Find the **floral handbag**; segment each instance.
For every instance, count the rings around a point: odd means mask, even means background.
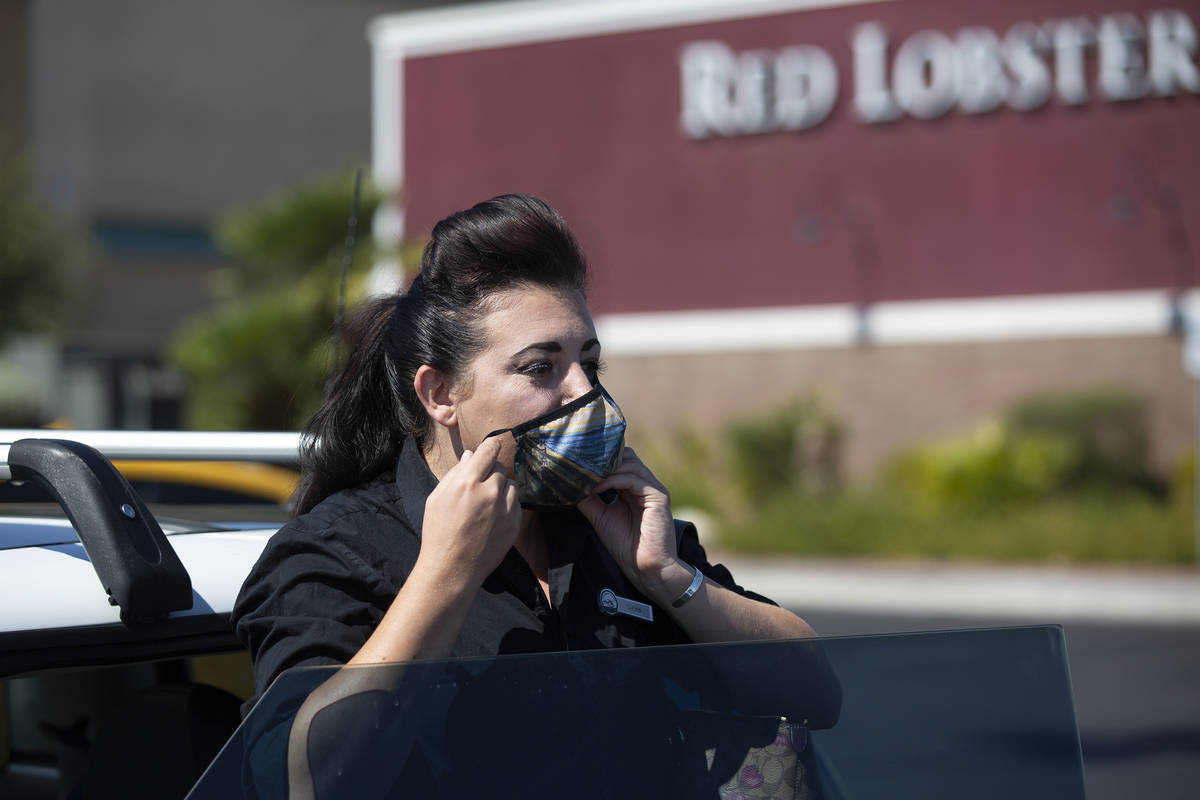
[[[689,796],[737,800],[768,798],[775,800],[820,800],[820,793],[805,722],[795,723],[781,717],[754,717],[704,711],[685,711],[680,728],[686,750],[694,760],[702,751],[702,759],[693,761]]]

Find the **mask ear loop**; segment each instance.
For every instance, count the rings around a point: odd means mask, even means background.
[[[524,432],[564,415],[570,414],[588,404],[601,394],[607,395],[600,387],[596,387],[578,398],[565,405],[513,427],[495,430],[485,436],[485,440],[492,437],[506,433],[512,433],[514,439]]]
[[[589,404],[599,397],[606,394],[600,385],[591,390],[565,405],[508,429],[502,429],[494,433],[511,432],[515,439],[527,431],[541,426],[549,422],[570,414]]]

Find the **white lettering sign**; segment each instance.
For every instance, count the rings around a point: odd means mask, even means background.
[[[1032,23],[1019,23],[1009,30],[1002,43],[1003,59],[1008,68],[1006,99],[1009,106],[1017,110],[1031,110],[1041,106],[1050,98],[1053,88],[1051,72],[1042,55],[1050,49],[1052,37],[1045,29]]]
[[[1191,93],[1200,93],[1200,72],[1197,68],[1194,58],[1198,48],[1197,33],[1190,19],[1180,11],[1163,11],[1149,15],[1149,46],[1150,76],[1156,93],[1163,96],[1175,95],[1177,87]]]
[[[930,30],[915,32],[893,50],[885,27],[873,22],[857,26],[850,35],[854,115],[863,123],[884,123],[906,116],[930,120],[954,111],[966,114],[988,113],[1004,106],[1020,111],[1036,109],[1054,98],[1062,105],[1081,105],[1097,97],[1111,102],[1185,93],[1200,94],[1200,72],[1195,61],[1200,44],[1194,22],[1182,11],[1168,10],[1149,13],[1144,24],[1135,14],[1119,13],[1092,19],[1074,18],[1040,23],[1018,22],[1001,36],[987,27],[965,27],[952,35]],[[689,43],[680,54],[682,93],[681,127],[687,137],[732,136],[780,130],[805,130],[828,119],[838,99],[839,81],[835,61],[825,49],[809,45],[737,52],[718,40]],[[1090,62],[1096,64],[1091,86],[1087,72]]]
[[[716,134],[728,136],[763,132],[775,129],[797,130],[811,127],[823,121],[831,112],[837,97],[837,71],[831,56],[821,48],[806,46],[787,47],[776,53],[761,51],[735,53],[721,42],[699,42],[688,45],[681,55],[683,131],[694,139]]]

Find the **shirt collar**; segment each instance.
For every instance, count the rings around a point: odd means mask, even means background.
[[[401,508],[412,530],[421,535],[426,500],[438,482],[426,463],[416,440],[407,436],[402,442],[396,468],[396,482],[400,490],[400,500]]]
[[[581,557],[586,536],[593,535],[590,526],[580,512],[575,509],[571,509],[547,515],[543,523],[553,530],[549,537],[549,560],[548,581],[551,593],[550,601],[554,607],[560,609],[565,606],[575,563]]]

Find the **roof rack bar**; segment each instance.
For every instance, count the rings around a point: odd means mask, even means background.
[[[160,431],[17,429],[0,429],[0,480],[12,477],[8,465],[9,446],[18,440],[32,438],[52,438],[79,442],[94,448],[110,459],[175,460],[243,460],[298,464],[300,432]]]
[[[194,602],[190,577],[149,509],[111,462],[93,448],[68,440],[27,438],[5,445],[9,468],[16,480],[33,481],[49,491],[68,516],[111,603],[121,608],[121,618],[129,624],[164,618],[174,611],[190,609]]]

